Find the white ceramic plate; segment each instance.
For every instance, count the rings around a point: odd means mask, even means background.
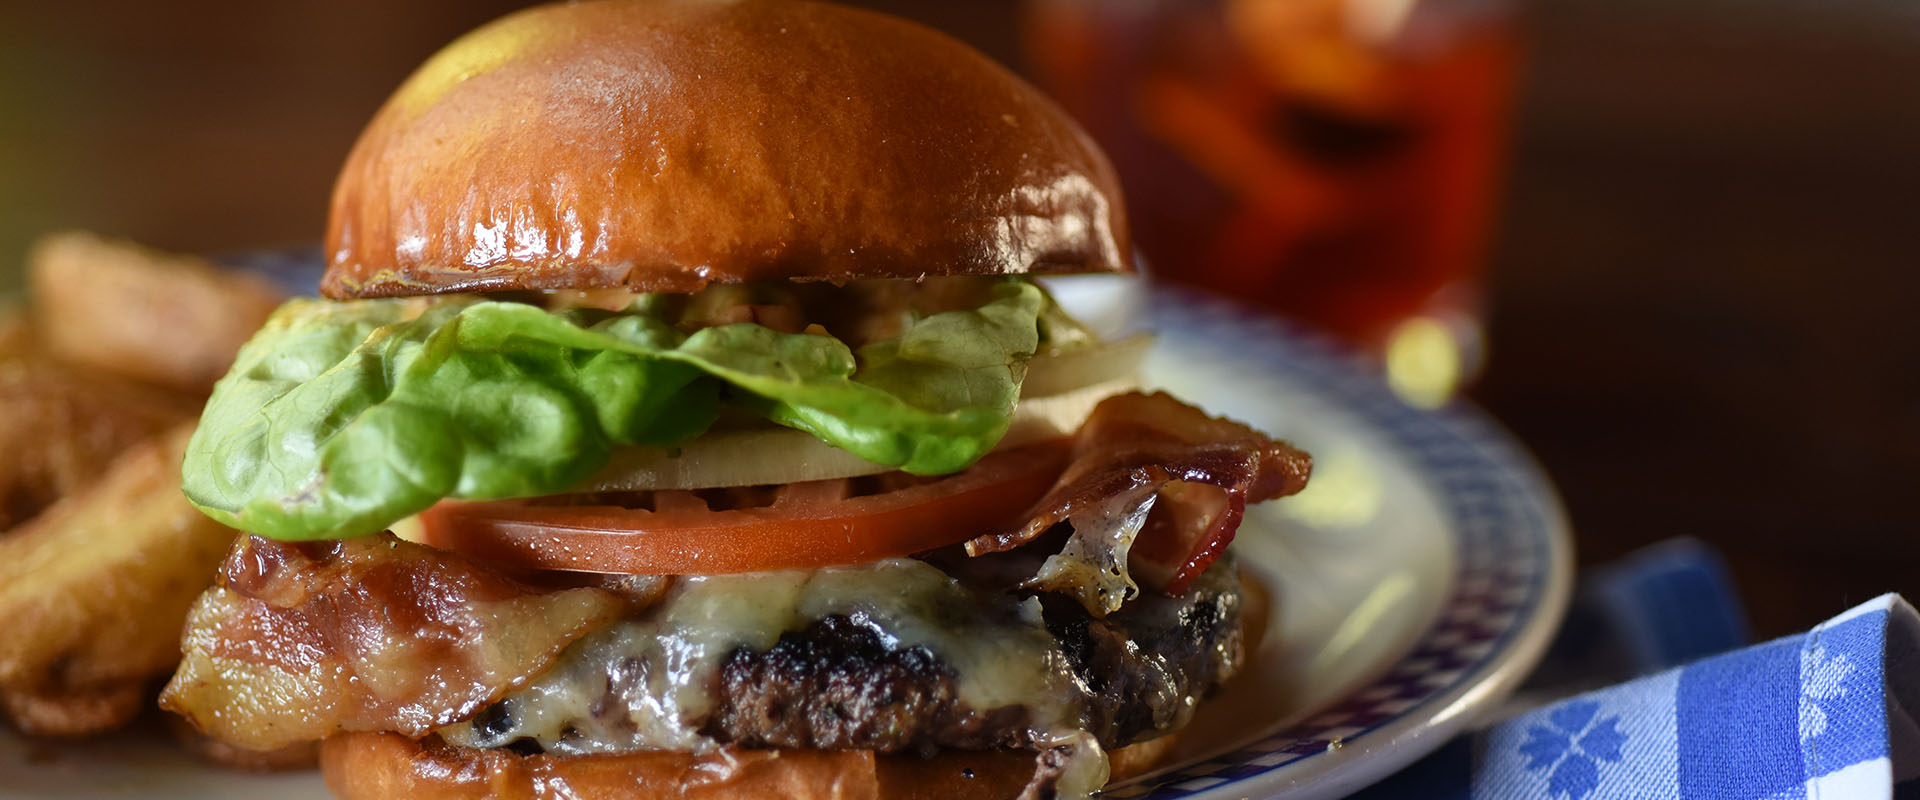
[[[1145,328],[1160,337],[1146,367],[1150,380],[1201,406],[1287,438],[1316,456],[1315,474],[1305,493],[1253,511],[1234,546],[1245,562],[1267,576],[1274,587],[1273,616],[1250,672],[1202,709],[1178,766],[1107,789],[1107,797],[1208,800],[1341,797],[1387,776],[1442,745],[1504,699],[1537,663],[1564,614],[1572,575],[1570,535],[1557,496],[1523,450],[1486,417],[1464,404],[1426,412],[1402,404],[1367,364],[1317,336],[1216,296],[1162,287],[1147,294],[1119,279],[1099,278],[1058,285],[1061,298],[1087,304],[1084,315],[1113,329]]]
[[[1364,364],[1278,321],[1213,297],[1165,288],[1146,296],[1129,280],[1097,278],[1059,281],[1057,292],[1098,327],[1151,329],[1160,336],[1146,366],[1148,380],[1198,404],[1290,439],[1316,455],[1316,475],[1305,494],[1252,511],[1235,546],[1243,562],[1264,576],[1274,599],[1268,629],[1248,672],[1205,707],[1184,740],[1178,767],[1110,788],[1105,795],[1118,798],[1312,798],[1341,796],[1393,772],[1441,744],[1509,693],[1541,655],[1562,614],[1571,574],[1567,528],[1547,482],[1504,434],[1469,407],[1420,412],[1398,402]],[[316,774],[242,775],[202,769],[150,733],[124,735],[96,745],[29,745],[0,733],[0,797],[78,797],[325,798]],[[311,287],[311,259],[251,264]]]

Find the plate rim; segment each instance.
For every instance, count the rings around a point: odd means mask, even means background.
[[[1370,360],[1324,334],[1238,301],[1192,287],[1155,282],[1144,287],[1139,310],[1145,326],[1160,335],[1217,340],[1224,334],[1272,346],[1236,349],[1236,361],[1255,362],[1277,380],[1351,414],[1409,462],[1443,507],[1457,558],[1444,607],[1412,647],[1378,675],[1297,724],[1267,727],[1227,752],[1121,783],[1098,796],[1118,800],[1230,800],[1255,796],[1296,800],[1343,796],[1389,776],[1445,744],[1514,691],[1544,655],[1566,611],[1573,584],[1574,558],[1570,521],[1549,478],[1517,438],[1478,407],[1460,398],[1432,410],[1410,406],[1395,395]],[[1472,520],[1461,517],[1462,507],[1426,459],[1440,455],[1458,459],[1481,470],[1507,510],[1527,514],[1529,545],[1539,550],[1529,562],[1524,594],[1490,610],[1494,618],[1504,618],[1488,649],[1453,677],[1382,719],[1366,713],[1341,714],[1363,698],[1419,675],[1395,675],[1411,662],[1427,657],[1435,637],[1449,632],[1453,614],[1495,591],[1476,582],[1503,567],[1473,569],[1470,557],[1487,543],[1470,541]],[[1352,734],[1325,739],[1314,734],[1352,729]],[[1456,627],[1472,628],[1481,618],[1463,618]]]

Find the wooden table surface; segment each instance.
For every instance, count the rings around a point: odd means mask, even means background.
[[[1920,199],[1920,15],[1899,0],[1815,5],[1781,0],[1539,0],[1526,6],[1530,46],[1497,248],[1489,270],[1491,362],[1473,396],[1535,451],[1564,493],[1587,564],[1675,535],[1704,538],[1726,553],[1762,636],[1800,629],[1885,589],[1920,596],[1920,537],[1909,504],[1920,469]],[[362,123],[412,66],[454,35],[519,4],[496,0],[349,0],[315,5],[202,0],[168,4],[106,0],[87,4],[9,4],[0,10],[0,264],[42,230],[76,225],[180,250],[216,252],[315,240],[333,173]],[[877,3],[954,30],[1000,58],[1016,61],[1010,0],[958,4]]]

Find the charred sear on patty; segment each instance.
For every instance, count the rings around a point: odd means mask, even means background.
[[[770,648],[736,648],[721,662],[712,710],[698,732],[712,741],[754,748],[851,749],[927,754],[942,750],[1046,749],[1046,743],[1035,741],[1034,713],[1022,704],[977,709],[962,699],[962,674],[927,646],[898,646],[896,637],[863,614],[834,614],[782,634]],[[1069,597],[1053,595],[1040,598],[1044,625],[1071,669],[1079,726],[1111,750],[1183,727],[1198,702],[1236,672],[1242,661],[1241,592],[1234,566],[1226,562],[1209,570],[1178,598],[1146,594],[1106,617],[1094,617]],[[615,665],[591,707],[599,714],[617,715],[650,702],[643,668]],[[508,733],[516,728],[514,699],[491,706],[474,721],[475,745],[539,752],[540,744]]]
[[[722,666],[722,700],[702,732],[718,741],[757,747],[816,749],[870,749],[885,752],[907,750],[929,754],[941,748],[975,750],[1024,748],[1029,714],[1023,707],[1004,707],[981,712],[968,708],[957,696],[954,671],[924,646],[890,648],[887,634],[862,615],[832,615],[799,630],[783,634],[773,648],[764,651],[736,650]]]
[[[1110,749],[1183,728],[1199,701],[1236,672],[1243,661],[1242,597],[1235,569],[1229,564],[1211,569],[1188,592],[1177,599],[1148,594],[1106,618],[1094,618],[1078,603],[1058,594],[1043,597],[1047,627],[1057,637],[1088,695],[1086,729]]]

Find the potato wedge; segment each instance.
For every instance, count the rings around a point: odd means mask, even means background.
[[[22,732],[37,737],[64,738],[89,736],[115,729],[128,723],[152,702],[146,682],[123,682],[73,691],[63,690],[41,691],[0,689],[0,715],[9,720]]]
[[[201,258],[164,253],[82,232],[61,232],[41,238],[28,257],[28,270],[35,317],[49,350],[60,358],[203,396],[226,371],[238,349],[283,299],[280,290],[260,276],[222,269]]]
[[[17,320],[11,324],[0,321],[0,535],[40,513],[42,509],[98,480],[109,464],[129,447],[194,417],[198,403],[185,396],[98,371],[59,363],[37,351],[32,342],[33,333]]]
[[[192,425],[181,425],[126,452],[93,487],[66,497],[8,537],[0,538],[0,691],[14,696],[6,711],[20,713],[19,698],[111,697],[124,686],[141,687],[177,663],[180,626],[192,601],[211,583],[215,569],[238,535],[192,508],[179,491],[179,463]],[[64,728],[62,733],[76,735],[121,725],[146,703],[123,705],[102,701],[86,708],[103,711]]]
[[[0,306],[0,365],[26,357],[37,351],[37,343],[25,311],[16,307]]]

